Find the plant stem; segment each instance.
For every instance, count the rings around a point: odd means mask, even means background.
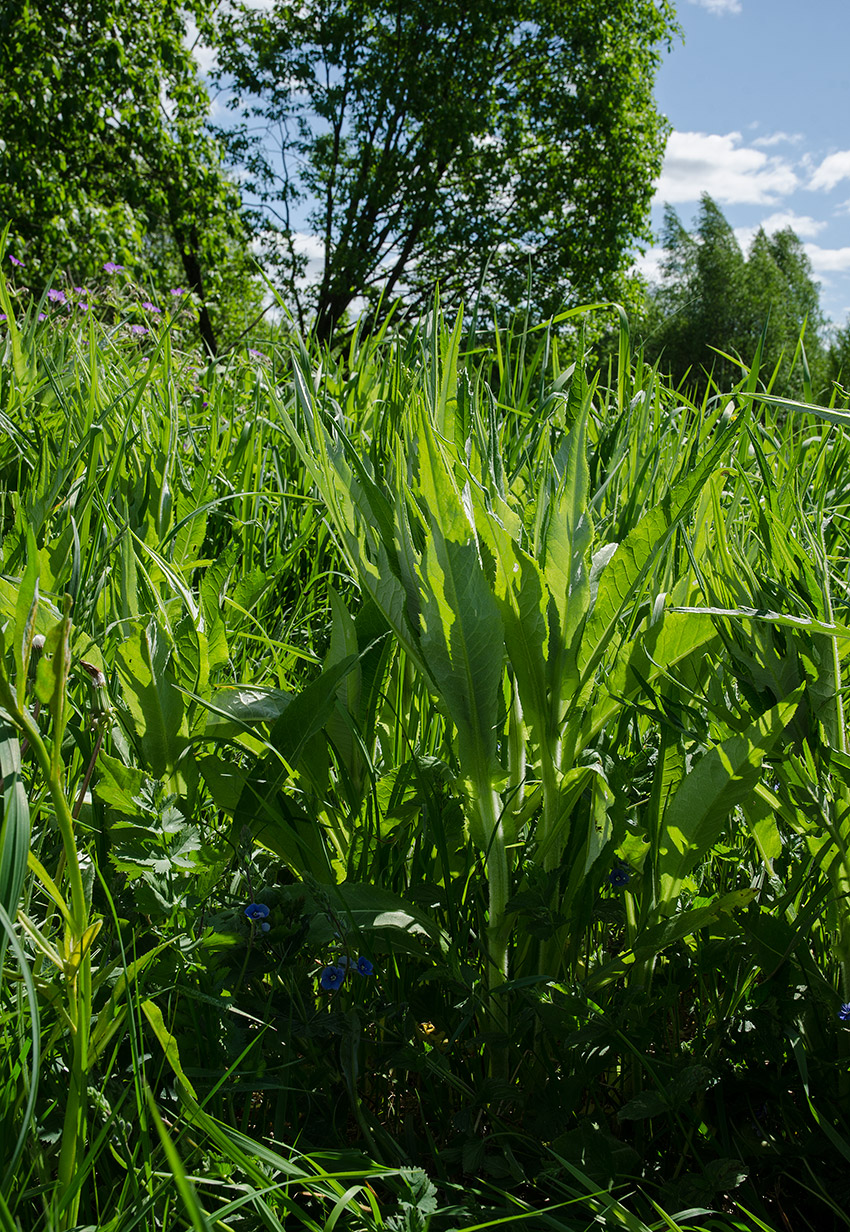
[[[486,856],[486,865],[488,882],[489,918],[487,931],[488,987],[489,999],[487,1017],[494,1032],[506,1036],[506,1017],[504,1004],[498,1007],[495,999],[497,991],[508,977],[510,929],[506,919],[506,908],[510,892],[510,874],[504,831],[501,819],[501,798],[490,782],[479,787],[474,803],[485,833],[490,836]],[[490,1050],[488,1068],[492,1077],[507,1078],[508,1070],[507,1040],[504,1045],[493,1046]]]

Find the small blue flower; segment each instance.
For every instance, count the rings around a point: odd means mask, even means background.
[[[631,870],[627,862],[622,860],[618,860],[607,878],[609,884],[616,888],[622,888],[629,884],[631,876]]]
[[[352,961],[345,954],[336,960],[337,965],[346,970],[350,969],[364,977],[374,974],[374,967],[370,960],[362,956]]]
[[[838,1016],[841,1021],[850,1021],[850,1003],[844,1003],[838,1012]]]
[[[322,970],[320,977],[320,985],[324,990],[333,991],[340,987],[345,978],[345,968],[339,965],[329,965]]]
[[[271,926],[265,921],[269,914],[269,910],[268,906],[264,904],[252,903],[245,910],[246,916],[251,920],[252,924],[257,924],[262,932],[269,932]]]

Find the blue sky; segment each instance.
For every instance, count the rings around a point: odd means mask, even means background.
[[[791,225],[804,244],[821,287],[821,305],[836,324],[844,325],[850,313],[850,0],[678,0],[677,12],[686,37],[665,57],[656,82],[656,102],[673,127],[653,205],[653,226],[660,227],[664,201],[671,203],[689,228],[697,211],[700,193],[707,190],[721,207],[745,250],[759,224],[769,232]],[[638,264],[649,276],[657,271],[660,250],[654,247]]]

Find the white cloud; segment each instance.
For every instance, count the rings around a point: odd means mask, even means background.
[[[325,248],[324,241],[318,236],[306,232],[294,231],[292,237],[293,246],[297,255],[306,257],[307,262],[304,271],[297,284],[302,289],[316,281],[320,278],[324,266]]]
[[[658,282],[661,278],[661,264],[665,251],[661,246],[649,248],[644,254],[638,256],[634,265],[635,270],[651,282]]]
[[[815,170],[808,186],[814,190],[822,189],[828,191],[835,187],[842,180],[850,178],[850,150],[844,150],[832,154],[826,157]]]
[[[830,249],[823,248],[816,244],[806,243],[804,248],[812,263],[813,268],[816,274],[841,273],[850,272],[850,247],[845,247]]]
[[[802,239],[816,235],[829,224],[806,216],[797,215],[793,210],[772,213],[755,226],[738,226],[733,228],[733,233],[743,253],[747,254],[751,245],[760,227],[769,236],[789,227]],[[804,244],[804,250],[817,249],[817,245]]]
[[[305,255],[309,261],[320,261],[324,259],[325,248],[324,241],[319,237],[313,234],[295,231],[292,237],[294,250],[300,255]]]
[[[803,140],[804,134],[800,133],[787,133],[783,131],[779,131],[772,134],[759,137],[753,139],[752,145],[761,148],[767,148],[782,144],[797,144]]]
[[[799,215],[793,210],[775,212],[761,222],[761,226],[767,234],[771,234],[790,227],[800,238],[807,238],[814,237],[829,225],[826,221],[814,219],[810,216]]]
[[[746,255],[759,227],[746,226],[733,227],[733,233],[742,252]]]
[[[655,201],[674,203],[696,201],[703,192],[707,192],[720,204],[772,204],[797,187],[797,175],[785,159],[769,156],[754,148],[741,145],[741,133],[713,134],[674,131],[669,138],[662,172],[656,187]]]
[[[731,14],[736,14],[742,11],[740,0],[689,0],[689,3],[703,8],[716,15]]]

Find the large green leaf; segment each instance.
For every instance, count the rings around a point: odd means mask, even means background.
[[[348,659],[354,658],[353,668],[343,676],[336,688],[337,707],[326,720],[325,730],[347,770],[350,782],[359,786],[362,782],[363,761],[352,724],[358,722],[362,684],[362,673],[358,655],[359,649],[355,622],[338,592],[330,586],[329,594],[332,616],[331,643],[325,663],[328,667]]]
[[[605,681],[605,690],[585,719],[584,743],[589,742],[620,709],[624,701],[634,697],[675,665],[682,662],[691,654],[707,653],[719,639],[712,617],[700,612],[685,614],[668,610],[634,641],[628,654],[620,654]]]
[[[320,945],[335,944],[344,946],[347,937],[356,943],[356,938],[379,934],[393,952],[399,948],[421,955],[423,939],[441,943],[446,941],[437,923],[421,909],[392,892],[371,884],[342,881],[340,885],[320,885],[311,888],[310,897],[317,911],[311,927],[311,940]]]
[[[544,572],[557,619],[552,622],[557,628],[550,651],[549,686],[553,697],[565,698],[565,687],[569,687],[566,659],[575,635],[587,612],[590,600],[590,555],[593,538],[593,527],[588,504],[589,473],[586,456],[586,422],[588,406],[585,396],[578,412],[578,418],[554,457],[557,487],[546,513],[546,529],[543,547]]]
[[[206,736],[231,737],[247,730],[273,724],[279,719],[293,699],[292,693],[272,687],[244,684],[227,687],[214,694],[209,704],[205,730]]]
[[[741,909],[749,904],[755,896],[755,890],[748,887],[724,894],[710,903],[680,912],[641,931],[636,938],[632,947],[635,957],[639,961],[653,958],[675,943],[698,932],[715,923],[721,916]]]
[[[283,789],[280,781],[265,779],[260,771],[249,775],[240,793],[234,816],[233,836],[235,842],[247,826],[257,843],[273,852],[298,876],[308,875],[324,881],[335,875],[332,857],[325,842],[321,825],[315,817],[300,807],[294,796]]]
[[[235,813],[249,777],[249,771],[236,763],[222,759],[211,754],[197,759],[200,772],[217,808],[231,815]]]
[[[524,720],[529,726],[542,749],[546,747],[557,716],[552,714],[552,701],[547,685],[548,651],[550,643],[548,613],[550,605],[550,597],[545,578],[538,564],[501,526],[495,518],[491,518],[488,539],[496,560],[495,591],[503,626],[508,660],[519,690]]]
[[[276,752],[291,766],[296,766],[308,742],[324,729],[336,706],[338,691],[348,675],[357,668],[357,655],[349,654],[343,658],[327,666],[318,677],[293,697],[283,709],[271,732],[270,743]]]
[[[31,828],[28,800],[22,779],[19,735],[8,714],[0,709],[0,771],[3,793],[3,814],[0,826],[0,903],[11,920],[15,918],[26,874]],[[5,951],[7,937],[4,932],[0,938],[0,962]]]
[[[155,620],[133,622],[117,651],[115,660],[123,698],[129,712],[145,764],[144,769],[155,779],[172,779],[172,788],[185,793],[192,776],[193,764],[183,757],[188,747],[189,732],[183,697],[175,684],[169,662],[171,650],[162,630]]]
[[[702,756],[681,783],[665,811],[659,843],[658,869],[661,901],[669,908],[674,902],[684,880],[722,835],[733,809],[753,793],[760,777],[762,760],[779,738],[796,711],[803,693],[803,688],[762,715],[743,733],[727,739]]]
[[[146,777],[143,771],[137,768],[125,765],[117,759],[101,751],[98,760],[98,777],[95,788],[95,794],[106,803],[129,817],[133,817],[139,812],[139,801],[143,793]]]
[[[234,806],[234,835],[247,826],[257,841],[280,856],[293,871],[326,880],[332,872],[332,864],[316,813],[298,800],[306,792],[308,799],[321,800],[328,771],[327,747],[324,729],[337,704],[337,689],[357,662],[356,656],[350,655],[322,671],[319,677],[285,704],[268,737],[269,752],[245,775],[213,760],[204,761],[204,772],[211,789],[227,808]]]
[[[498,692],[504,665],[504,634],[499,610],[484,570],[475,528],[428,422],[422,417],[419,426],[419,488],[429,529],[421,559],[421,652],[431,678],[457,730],[458,750],[464,775],[478,784],[488,784],[496,771],[496,726],[498,718]],[[479,833],[475,839],[486,849],[491,835]]]
[[[666,494],[658,505],[643,517],[616,548],[600,575],[594,601],[583,630],[579,653],[579,669],[583,683],[591,678],[614,635],[618,624],[634,599],[653,564],[678,522],[691,511],[703,487],[727,451],[733,427],[719,433],[717,441],[688,475]]]

